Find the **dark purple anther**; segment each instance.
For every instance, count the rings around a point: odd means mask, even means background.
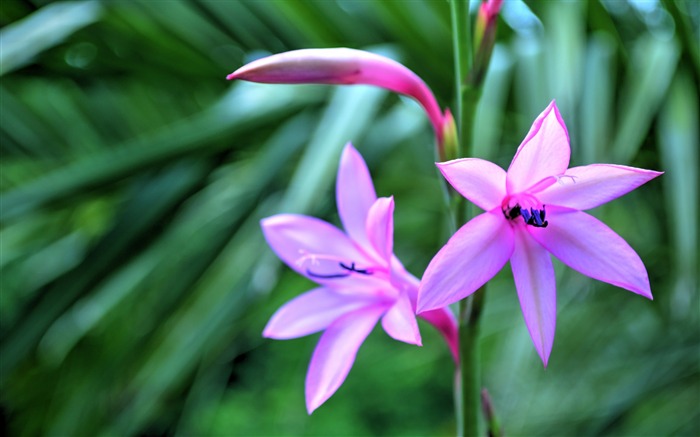
[[[548,223],[545,219],[546,211],[545,213],[544,204],[541,210],[537,210],[533,208],[530,209],[530,213],[527,218],[523,213],[523,217],[527,224],[536,227],[540,227],[542,228],[547,227]]]
[[[518,204],[517,204],[511,208],[502,209],[505,219],[514,220],[518,217],[521,216],[526,224],[535,227],[540,227],[542,228],[547,227],[548,223],[545,219],[545,209],[544,204],[541,210],[533,208],[527,209],[522,207]]]
[[[353,261],[349,266],[341,262],[340,261],[339,266],[346,271],[344,272],[327,274],[315,273],[308,269],[307,270],[307,274],[312,277],[324,279],[335,279],[342,278],[350,276],[353,272],[365,275],[372,275],[372,271],[368,269],[359,269],[355,267],[355,263]]]

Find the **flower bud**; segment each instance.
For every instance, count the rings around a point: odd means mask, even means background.
[[[470,84],[474,87],[480,86],[487,70],[495,41],[497,25],[497,18],[502,4],[502,0],[486,0],[480,6],[476,22],[474,34],[474,49],[475,55],[473,69],[470,73],[469,78]]]
[[[383,56],[365,51],[346,48],[332,48],[328,49],[305,49],[281,53],[250,62],[226,77],[230,80],[236,79],[264,83],[276,83],[299,84],[305,83],[324,84],[364,84],[378,86],[414,98],[424,109],[433,126],[438,144],[442,144],[442,136],[443,116],[437,101],[429,88],[422,79],[402,64]]]
[[[441,161],[443,162],[455,159],[459,157],[458,149],[459,139],[455,121],[449,109],[446,108],[442,127],[443,139],[443,144],[438,146],[438,154]]]

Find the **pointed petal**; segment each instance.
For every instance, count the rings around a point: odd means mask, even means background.
[[[434,96],[427,85],[413,72],[401,64],[386,57],[369,52],[346,48],[330,48],[326,49],[305,49],[286,52],[259,59],[244,66],[227,76],[228,80],[237,79],[265,83],[307,83],[330,84],[366,84],[381,87],[414,98],[423,106],[432,124],[439,142],[442,143],[442,113]]]
[[[272,317],[264,329],[263,336],[268,338],[281,339],[288,339],[302,337],[324,329],[337,319],[348,313],[375,303],[375,301],[371,299],[337,293],[327,288],[319,287],[301,295],[284,304]]]
[[[516,287],[523,314],[529,333],[537,351],[546,368],[554,340],[556,318],[556,297],[555,274],[549,253],[529,235],[528,231],[524,226],[515,231],[515,238],[514,251],[510,260]]]
[[[372,206],[367,217],[367,225],[366,223],[367,234],[374,250],[388,266],[390,264],[393,251],[393,221],[394,201],[392,196],[388,198],[379,198]]]
[[[384,311],[384,307],[370,307],[347,314],[329,326],[321,337],[314,351],[306,378],[306,399],[307,409],[310,414],[334,394],[344,381],[354,362],[358,349],[372,330]]]
[[[396,340],[411,344],[422,345],[421,338],[415,314],[407,294],[402,293],[392,307],[387,312],[382,319],[382,326],[387,334]]]
[[[533,124],[528,134],[519,147],[511,163],[507,173],[507,188],[509,195],[524,191],[544,178],[564,174],[568,166],[570,158],[570,149],[568,132],[554,101],[552,101],[548,107],[540,114]]]
[[[369,247],[366,231],[366,222],[369,210],[377,198],[371,177],[365,162],[359,153],[349,142],[342,152],[336,184],[336,197],[338,212],[344,228],[350,237],[364,247]]]
[[[436,164],[449,183],[463,196],[484,210],[489,211],[500,206],[506,194],[506,172],[498,166],[488,161],[475,158],[465,158]]]
[[[344,233],[329,223],[312,217],[290,214],[280,214],[262,220],[261,224],[265,238],[272,249],[288,266],[303,275],[319,283],[326,283],[339,282],[334,279],[323,279],[318,276],[346,272],[339,266],[341,262],[354,262],[358,264],[358,269],[370,266],[374,263],[366,257]],[[312,276],[309,271],[317,272],[317,276]]]
[[[533,228],[529,230],[531,235],[543,246],[563,263],[585,275],[626,289],[643,296],[652,299],[647,272],[639,256],[619,235],[597,219],[583,212],[555,207],[547,209],[549,224],[548,228]]]
[[[419,316],[432,325],[442,334],[454,359],[455,363],[459,363],[459,340],[456,320],[452,312],[449,307],[445,307],[435,310],[422,312]]]
[[[418,312],[440,308],[460,300],[471,294],[496,274],[507,262],[513,251],[513,231],[511,226],[499,211],[495,213],[484,213],[476,217],[460,228],[432,260],[425,272],[419,289],[417,306]]]
[[[663,173],[654,171],[619,165],[605,164],[594,164],[585,166],[574,167],[567,170],[563,177],[559,177],[557,181],[537,195],[538,199],[546,205],[556,205],[581,210],[593,208],[608,202],[629,192]]]
[[[411,305],[414,315],[415,311],[418,291],[418,287],[420,282],[416,277],[406,270],[398,258],[393,254],[391,258],[390,276],[389,281],[391,285],[398,293],[402,293],[407,295]]]

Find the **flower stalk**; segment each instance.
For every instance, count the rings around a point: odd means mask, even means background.
[[[469,102],[466,93],[466,86],[465,79],[471,67],[472,59],[472,50],[469,13],[469,0],[452,0],[450,4],[451,6],[451,21],[453,44],[453,52],[455,68],[456,114],[457,112],[457,128],[461,140],[456,154],[461,157],[466,155],[465,143],[471,141],[463,134],[465,125],[470,121],[464,117],[468,112],[464,110],[464,104]]]
[[[460,400],[458,414],[462,418],[457,422],[462,424],[462,428],[458,430],[458,436],[479,436],[479,423],[481,380],[479,338],[479,325],[484,293],[481,292],[459,301],[459,318],[458,322],[460,354],[460,373],[459,394]]]
[[[458,318],[460,365],[455,377],[455,407],[457,431],[457,436],[479,436],[479,420],[481,383],[479,341],[479,324],[484,292],[460,301]],[[451,0],[451,17],[455,71],[456,111],[458,138],[455,154],[461,157],[470,155],[473,121],[479,94],[467,79],[473,63],[471,32],[471,25],[468,0]],[[468,220],[469,216],[466,203],[456,191],[450,190],[452,197],[450,204],[454,222],[458,229]]]

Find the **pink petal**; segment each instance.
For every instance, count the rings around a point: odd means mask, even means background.
[[[459,363],[459,340],[456,320],[452,312],[447,306],[436,310],[422,312],[419,316],[432,325],[442,334],[446,342],[455,362]]]
[[[401,64],[388,58],[369,52],[346,48],[329,48],[327,49],[305,49],[286,52],[259,59],[244,66],[227,76],[228,80],[236,79],[266,83],[308,83],[331,84],[366,84],[380,87],[415,98],[424,108],[432,124],[439,142],[442,143],[442,113],[429,87],[413,72]]]
[[[424,275],[419,289],[417,305],[418,312],[441,308],[467,297],[495,275],[509,259],[513,251],[513,229],[500,211],[493,213],[484,213],[476,217],[460,228],[431,261]]]
[[[382,326],[387,334],[396,340],[411,344],[422,345],[421,338],[415,314],[407,294],[402,293],[392,307],[387,312],[382,319]]]
[[[356,262],[358,268],[363,268],[373,265],[373,261],[367,258],[344,233],[332,225],[322,220],[307,216],[290,214],[280,214],[262,220],[261,224],[265,238],[272,249],[287,265],[301,274],[319,283],[333,283],[338,281],[334,279],[326,280],[309,275],[310,270],[320,274],[330,274],[334,272],[345,272],[340,266],[340,262],[347,263]]]
[[[556,297],[555,274],[549,253],[530,236],[526,227],[521,227],[515,231],[514,251],[510,260],[518,296],[527,327],[536,349],[546,368],[554,340],[556,320]]]
[[[541,180],[551,176],[562,175],[568,167],[570,156],[570,149],[568,132],[554,101],[537,117],[528,134],[519,147],[512,161],[507,173],[507,190],[509,194],[516,194],[524,191]]]
[[[399,293],[405,293],[408,297],[414,313],[415,312],[418,288],[420,282],[416,277],[406,270],[398,258],[393,254],[391,258],[390,276],[389,280],[393,288]]]
[[[639,256],[621,237],[600,221],[584,212],[555,207],[547,209],[549,225],[547,228],[532,228],[529,233],[550,252],[565,264],[585,275],[626,289],[643,296],[652,299],[647,272]]]
[[[498,166],[488,161],[476,158],[465,158],[436,164],[449,183],[463,196],[484,210],[489,211],[500,206],[506,194],[506,172]]]
[[[350,142],[343,149],[339,167],[336,186],[336,197],[338,211],[345,230],[350,237],[364,247],[369,247],[366,231],[366,221],[370,208],[377,198],[370,174],[364,160]]]
[[[606,164],[593,164],[568,169],[565,174],[554,183],[537,195],[538,199],[546,205],[557,205],[582,210],[593,208],[608,202],[629,192],[663,173],[654,171],[618,165]]]
[[[354,362],[358,349],[370,333],[385,310],[385,307],[370,307],[347,314],[330,325],[322,336],[314,351],[306,378],[306,399],[307,409],[310,414],[334,394],[344,381]]]
[[[479,15],[483,14],[486,22],[490,22],[494,20],[497,16],[502,6],[503,0],[485,0],[481,5],[479,9]]]
[[[337,319],[345,314],[376,303],[375,300],[337,293],[328,288],[320,287],[305,293],[291,300],[281,307],[272,317],[263,331],[263,337],[278,339],[288,339],[302,337],[324,329]]]
[[[393,250],[393,218],[394,204],[393,197],[381,198],[377,199],[370,209],[367,218],[366,231],[373,248],[381,257],[384,262],[389,266]]]

